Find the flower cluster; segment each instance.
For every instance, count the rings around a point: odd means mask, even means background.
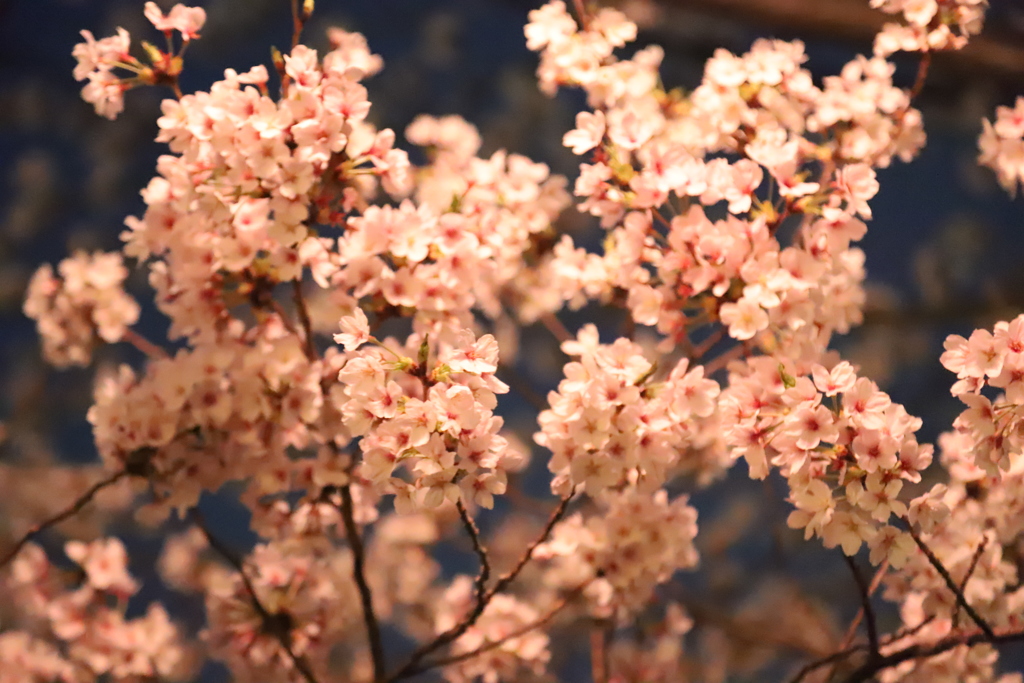
[[[706,65],[703,83],[689,96],[663,90],[654,74],[661,55],[649,47],[625,62],[603,52],[635,35],[635,27],[616,11],[602,11],[581,30],[558,1],[532,13],[527,32],[529,45],[543,51],[539,75],[544,88],[566,84],[584,87],[595,112],[582,112],[563,142],[578,154],[591,154],[593,163],[584,163],[574,191],[583,199],[579,209],[596,215],[610,231],[602,257],[585,253],[564,236],[545,267],[547,276],[574,306],[590,298],[623,302],[638,323],[657,327],[673,343],[708,319],[686,313],[706,310],[709,299],[734,338],[785,348],[785,355],[812,356],[826,347],[833,331],[845,332],[860,320],[863,254],[849,245],[864,235],[863,218],[871,218],[869,202],[879,189],[874,168],[887,166],[894,156],[909,161],[924,142],[919,112],[910,107],[909,93],[892,85],[893,66],[881,59],[856,58],[818,88],[802,64],[806,59],[802,43],[760,40],[742,57],[719,49]],[[788,247],[780,244],[775,234],[788,216],[805,217]],[[728,218],[712,222],[704,209],[724,202]],[[766,175],[776,190],[764,191]],[[722,152],[741,156],[736,161],[720,156]],[[662,215],[665,210],[679,214],[670,220]]]
[[[368,335],[365,314],[356,313],[357,321],[342,319],[342,330],[364,330],[339,334],[338,339],[353,349],[338,374],[339,384],[331,395],[351,435],[359,437],[363,457],[357,473],[381,493],[395,494],[396,509],[407,512],[419,506],[436,507],[446,500],[454,502],[465,499],[490,508],[495,494],[505,493],[506,471],[519,465],[520,454],[510,449],[507,440],[498,433],[504,421],[492,413],[497,403],[495,394],[508,392],[508,387],[495,377],[498,360],[497,342],[490,334],[476,339],[467,329],[452,344],[440,343],[433,348],[427,338],[410,337],[406,350],[386,342],[354,350]],[[399,466],[412,478],[410,482],[396,475]],[[414,347],[417,361],[406,355]]]
[[[360,80],[378,66],[359,35],[335,35],[338,46],[319,61],[316,52],[300,45],[283,58],[289,83],[286,95],[278,102],[266,94],[267,70],[260,65],[241,75],[231,70],[208,91],[164,101],[158,141],[167,142],[175,155],[164,155],[158,163],[159,174],[142,193],[148,207],[143,219],[129,218],[125,252],[138,258],[159,257],[152,266],[151,282],[159,292],[158,304],[173,319],[173,333],[197,339],[216,337],[229,318],[232,301],[217,291],[227,287],[261,307],[275,283],[298,279],[304,267],[323,257],[324,243],[309,234],[310,205],[320,200],[325,217],[333,213],[332,199],[351,175],[365,181],[379,175],[388,190],[401,195],[410,188],[406,153],[393,149],[394,134],[388,130],[377,132],[364,121],[370,106]],[[353,202],[359,194],[352,186],[346,195]]]
[[[1006,191],[1015,196],[1018,183],[1024,183],[1024,97],[1018,97],[1014,108],[1002,106],[996,109],[996,123],[991,123],[988,119],[983,120],[983,131],[979,139],[980,156],[978,160],[980,164],[990,167],[994,170],[1000,183]]]
[[[452,683],[470,683],[481,680],[485,683],[518,680],[524,675],[544,673],[551,656],[548,636],[542,632],[527,628],[540,619],[540,613],[532,606],[508,595],[499,595],[492,600],[476,622],[453,643],[452,652],[455,657],[482,649],[482,654],[445,667],[443,673],[446,680]],[[465,575],[456,578],[442,597],[443,608],[438,612],[435,625],[437,633],[443,633],[457,624],[471,608],[473,603],[473,580]],[[526,631],[520,635],[514,635],[521,630]]]
[[[203,488],[215,490],[227,481],[282,470],[287,474],[307,467],[308,460],[293,461],[284,448],[304,449],[328,443],[347,443],[348,435],[333,413],[325,412],[323,380],[337,375],[337,365],[323,360],[309,361],[300,342],[275,319],[230,344],[201,346],[151,361],[145,374],[140,375],[126,365],[97,381],[94,402],[88,414],[99,453],[111,467],[150,477],[162,493],[157,500],[163,510],[186,509],[196,502]],[[325,450],[318,453],[310,479],[334,483],[337,458]],[[267,475],[253,480],[254,492],[278,493],[281,485],[292,481],[291,473],[281,479]]]
[[[177,630],[160,604],[149,604],[144,616],[129,620],[124,615],[128,598],[137,592],[138,584],[127,572],[127,553],[122,543],[113,537],[87,543],[72,541],[65,545],[66,555],[81,567],[83,578],[78,588],[68,589],[40,547],[31,544],[16,560],[6,584],[24,615],[30,615],[37,627],[64,646],[60,652],[24,631],[4,632],[0,653],[0,680],[11,671],[24,672],[25,677],[17,680],[52,680],[54,675],[65,681],[82,682],[102,677],[127,682],[158,677],[163,680],[187,680],[192,674],[191,655],[182,644]]]
[[[407,140],[425,149],[433,161],[420,170],[415,197],[427,219],[396,223],[387,243],[368,254],[362,247],[365,236],[338,246],[354,258],[350,263],[363,265],[356,269],[362,291],[381,291],[386,303],[412,311],[417,329],[454,332],[471,324],[470,309],[482,310],[489,318],[498,318],[504,305],[521,297],[531,270],[526,265],[538,256],[540,245],[561,212],[570,204],[565,177],[550,175],[548,166],[501,150],[484,159],[476,157],[481,141],[476,129],[458,117],[419,117],[405,130]],[[392,281],[403,283],[405,291],[396,294]],[[381,259],[396,266],[379,265]]]
[[[619,97],[629,94],[638,95],[653,85],[662,54],[660,48],[650,48],[636,58],[630,68],[615,67],[607,68],[610,62],[614,62],[613,51],[636,39],[637,28],[622,12],[608,8],[602,8],[590,19],[586,32],[579,32],[576,20],[568,13],[564,1],[555,0],[530,13],[530,21],[525,28],[528,49],[543,52],[538,74],[541,89],[552,95],[559,86],[568,84],[581,85],[602,93],[607,97]],[[643,124],[639,119],[632,124]]]
[[[550,407],[537,418],[541,428],[534,440],[551,451],[548,467],[556,476],[551,488],[562,495],[576,485],[593,496],[629,483],[651,490],[659,488],[672,472],[687,471],[714,474],[724,466],[722,449],[714,436],[714,416],[719,385],[705,376],[701,365],[689,370],[688,360],[682,359],[663,382],[651,381],[655,369],[636,344],[622,338],[610,345],[600,345],[596,326],[589,325],[582,328],[576,340],[562,343],[563,352],[579,359],[565,365],[565,378],[549,397]]]
[[[916,517],[913,505],[910,518],[918,525],[921,539],[948,572],[959,581],[964,599],[991,628],[1018,630],[1024,625],[1020,615],[1024,604],[1024,589],[1020,588],[1016,546],[1021,533],[1024,508],[1024,458],[1011,456],[1008,468],[992,476],[976,464],[974,439],[966,431],[949,432],[939,438],[943,464],[949,472],[949,484],[939,484],[919,500]],[[900,573],[886,577],[886,598],[900,603],[902,621],[910,630],[903,636],[892,640],[883,650],[884,655],[910,646],[927,647],[957,634],[958,627],[976,625],[962,609],[943,578],[923,553],[916,553]],[[963,671],[973,671],[979,680],[1014,681],[1013,675],[996,675],[997,652],[989,645],[984,644],[972,647],[960,646],[932,658],[908,661],[879,677],[888,683],[899,681],[936,681],[952,683],[963,679]]]
[[[128,31],[118,27],[117,34],[97,41],[90,31],[84,30],[80,33],[87,41],[76,45],[72,54],[78,62],[73,74],[76,80],[89,82],[82,89],[82,99],[94,105],[96,113],[112,120],[124,109],[124,91],[141,84],[166,84],[175,87],[182,63],[180,54],[164,53],[147,43],[143,44],[152,63],[148,67],[129,53],[131,40]],[[181,35],[182,51],[189,41],[196,38],[206,19],[205,9],[176,4],[166,16],[161,11],[154,2],[146,2],[144,14],[148,20],[170,40],[172,33],[176,31]],[[115,75],[115,69],[131,73],[133,77],[123,78]]]
[[[347,553],[316,554],[295,543],[271,543],[257,546],[249,555],[245,581],[238,572],[219,567],[206,572],[202,579],[209,625],[201,635],[217,656],[228,664],[237,680],[255,682],[267,679],[268,671],[287,673],[290,680],[300,680],[292,654],[316,670],[323,669],[334,645],[356,624],[359,616],[354,586],[346,580],[351,573],[351,556]],[[291,654],[286,651],[283,643],[287,643]]]
[[[898,51],[929,51],[964,48],[970,36],[980,33],[988,0],[870,0],[871,6],[890,14],[899,14],[905,23],[886,23],[876,37],[874,49],[876,55],[886,57]]]
[[[137,321],[140,310],[138,304],[122,288],[128,272],[119,253],[78,253],[60,262],[56,274],[48,264],[40,267],[33,276],[27,289],[24,306],[25,314],[36,321],[46,359],[55,366],[86,365],[90,362],[93,347],[100,341],[111,343],[121,340],[130,325]]]
[[[144,14],[157,30],[169,34],[175,31],[180,33],[182,41],[186,42],[199,37],[198,33],[205,23],[206,17],[205,10],[200,7],[188,7],[179,3],[174,5],[165,16],[154,1],[145,3]]]
[[[117,34],[97,41],[90,31],[84,30],[80,33],[86,41],[75,46],[73,55],[78,61],[73,75],[78,80],[88,80],[82,91],[82,98],[93,105],[97,113],[112,120],[124,109],[123,94],[130,87],[114,74],[113,70],[124,64],[133,64],[136,60],[129,55],[130,37],[126,30],[119,28]]]
[[[621,640],[614,643],[609,654],[612,669],[625,681],[644,681],[648,683],[671,683],[675,681],[684,680],[687,674],[683,637],[694,627],[694,621],[678,603],[669,603],[666,608],[664,618],[644,640],[637,639]]]
[[[585,585],[584,594],[594,615],[602,618],[625,617],[635,613],[649,599],[657,585],[666,581],[677,571],[696,567],[699,557],[693,542],[697,534],[697,512],[683,495],[670,501],[664,489],[650,494],[631,487],[617,492],[607,492],[595,498],[600,512],[587,517],[577,512],[555,527],[551,540],[537,549],[537,557],[550,562],[545,574],[545,585],[571,589]]]
[[[1024,446],[1024,314],[1009,322],[1001,321],[991,330],[975,330],[968,340],[956,334],[947,337],[941,361],[946,368],[957,374],[958,380],[950,391],[967,406],[953,424],[963,441],[957,449],[973,453],[973,463],[991,477],[998,477],[1000,470],[1008,470]],[[982,392],[989,386],[1001,394],[993,400]]]
[[[100,508],[126,507],[135,481],[148,487],[136,521],[154,524],[176,510],[191,526],[167,541],[158,568],[163,584],[206,603],[202,646],[240,681],[401,680],[439,667],[451,683],[508,681],[547,676],[556,618],[591,629],[595,680],[677,680],[692,674],[683,635],[706,630],[675,605],[653,606],[658,587],[698,564],[697,513],[686,488],[710,485],[742,457],[753,479],[776,473],[787,482],[790,526],[852,557],[865,547],[888,599],[899,603],[905,628],[881,639],[871,622],[864,677],[886,681],[995,681],[995,641],[1024,637],[1017,559],[1024,521],[1024,317],[947,341],[942,363],[959,377],[952,392],[968,407],[939,441],[949,481],[923,488],[933,449],[916,441],[922,423],[828,346],[862,319],[865,233],[880,182],[875,170],[913,158],[925,142],[920,113],[912,106],[930,59],[909,92],[893,84],[895,51],[958,48],[980,29],[985,0],[871,0],[871,5],[904,18],[878,35],[874,57],[854,57],[839,74],[814,82],[800,41],[757,40],[743,55],[717,49],[692,93],[666,89],[658,73],[664,52],[654,45],[617,57],[638,32],[625,13],[552,0],[529,15],[527,46],[540,53],[539,86],[549,95],[566,85],[584,90],[588,106],[561,142],[584,160],[572,191],[605,235],[600,253],[585,250],[556,227],[570,200],[567,180],[525,157],[502,150],[480,158],[481,136],[462,118],[420,116],[404,132],[427,161],[415,169],[391,130],[371,126],[365,80],[383,67],[362,36],[332,28],[325,55],[299,43],[314,3],[292,3],[295,37],[287,54],[271,53],[281,88],[272,96],[267,67],[228,71],[206,91],[181,93],[182,54],[206,21],[203,9],[146,3],[145,17],[168,38],[169,53],[143,42],[150,64],[131,58],[128,32],[97,41],[88,31],[74,52],[85,99],[111,119],[121,110],[124,89],[143,84],[170,86],[176,97],[163,102],[157,139],[170,147],[143,193],[145,215],[127,218],[123,253],[147,266],[157,305],[169,318],[173,353],[129,330],[140,309],[121,287],[128,273],[119,254],[77,254],[31,279],[24,311],[38,322],[47,359],[57,365],[86,364],[96,343],[128,340],[148,355],[144,365],[100,372],[88,417],[107,476],[62,512],[41,505],[38,512],[60,522],[119,480],[119,499]],[[24,536],[0,567],[18,621],[0,634],[0,683],[177,680],[191,676],[193,653],[160,605],[128,620],[128,601],[141,590],[118,539],[66,542],[65,554],[80,570],[66,577],[29,538],[48,523]],[[526,505],[492,525],[504,506],[529,500],[516,476],[530,461],[499,415],[499,339],[515,342],[516,326],[543,321],[569,358],[545,406],[525,380],[516,390],[539,403],[534,443],[550,452],[551,489],[563,499],[538,535]],[[1012,193],[1024,179],[1024,97],[984,126],[981,159]],[[196,508],[202,495],[233,483],[258,541],[239,557],[213,535]],[[605,344],[592,323],[571,334],[555,314],[566,304],[578,311],[594,300],[625,316],[625,333]],[[467,530],[479,576],[447,578],[437,549]],[[408,661],[392,669],[382,629],[399,629],[418,644]],[[862,646],[826,658],[850,665]],[[810,616],[796,615],[786,628],[806,632]],[[96,537],[94,518],[72,534]]]
[[[877,564],[886,559],[896,569],[904,565],[915,546],[909,535],[888,524],[891,517],[904,518],[909,510],[899,497],[904,481],[917,482],[932,460],[932,446],[917,444],[914,434],[921,426],[920,419],[911,416],[870,380],[856,376],[853,366],[843,360],[829,369],[815,364],[806,375],[794,376],[775,360],[765,357],[736,364],[731,370],[728,389],[723,392],[722,411],[726,437],[734,455],[745,457],[752,477],[764,478],[773,465],[787,478],[795,511],[789,516],[789,526],[804,529],[806,538],[818,535],[827,547],[841,546],[846,555],[854,555],[865,541],[871,549],[871,561]]]

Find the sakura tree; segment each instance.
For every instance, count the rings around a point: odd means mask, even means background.
[[[986,0],[869,0],[891,17],[867,55],[815,83],[802,43],[758,39],[744,55],[715,51],[696,90],[684,93],[658,75],[664,52],[652,45],[621,56],[638,27],[616,8],[552,0],[530,13],[525,33],[543,93],[578,88],[588,104],[561,142],[583,159],[572,185],[543,164],[504,150],[481,158],[478,131],[461,118],[420,116],[403,133],[427,162],[414,166],[394,131],[370,125],[367,80],[384,66],[361,35],[333,28],[326,55],[301,43],[314,2],[292,0],[293,44],[244,72],[229,69],[205,91],[183,93],[179,78],[207,17],[202,8],[142,9],[167,46],[133,45],[128,31],[73,46],[83,98],[111,120],[125,109],[124,93],[144,85],[167,88],[157,140],[168,147],[142,194],[146,213],[126,218],[121,253],[77,253],[31,278],[23,311],[36,321],[45,358],[56,367],[89,366],[99,345],[130,343],[148,360],[97,374],[88,420],[103,464],[92,468],[51,467],[32,473],[37,509],[5,510],[16,533],[0,559],[4,590],[0,683],[197,681],[205,662],[221,662],[235,681],[468,681],[592,680],[596,683],[779,678],[792,681],[1022,681],[1020,674],[1000,674],[999,646],[1024,641],[1024,593],[1016,564],[1024,529],[1024,316],[948,340],[940,361],[964,410],[934,447],[916,438],[923,424],[832,347],[863,319],[865,255],[856,245],[868,230],[881,167],[912,161],[925,143],[922,115],[914,106],[935,52],[960,49],[982,29]],[[840,641],[801,649],[775,639],[771,621],[753,629],[719,624],[688,597],[705,588],[691,577],[708,548],[738,542],[698,517],[692,496],[712,496],[736,468],[765,482],[807,544],[845,559],[853,577],[832,592],[855,599],[860,610]],[[1024,97],[982,125],[979,159],[1011,194],[1024,182]],[[517,375],[520,335],[540,329],[559,343],[561,380],[545,398]],[[248,512],[256,545],[241,548],[200,511],[201,498],[231,494]],[[168,339],[146,339],[135,327],[143,307],[123,288],[131,267],[146,272],[155,307],[169,320]],[[129,522],[164,538],[151,578],[129,573]],[[513,392],[534,404],[533,448],[505,424],[502,409]],[[560,216],[572,210],[591,216],[603,234],[597,251],[561,228]],[[920,68],[911,90],[894,86],[894,53],[916,54]],[[812,635],[823,621],[792,602],[776,618]],[[199,629],[172,619],[170,603],[191,598],[205,606]],[[546,476],[547,500],[523,491],[527,472]],[[473,572],[452,571],[450,557],[461,552],[475,560]],[[566,310],[592,316],[576,330],[566,329]],[[176,597],[143,600],[148,580]]]

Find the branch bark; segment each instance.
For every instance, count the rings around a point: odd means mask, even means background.
[[[192,516],[197,526],[202,532],[212,548],[226,560],[238,573],[250,598],[250,602],[260,618],[265,631],[275,637],[297,670],[308,683],[320,683],[316,677],[305,658],[296,654],[292,648],[290,628],[282,628],[281,614],[270,612],[263,604],[245,570],[242,560],[211,532],[206,523],[204,518],[197,508],[193,508]]]
[[[400,669],[386,679],[388,683],[412,676],[440,664],[426,664],[422,661],[433,652],[454,641],[467,631],[479,618],[493,597],[507,588],[529,562],[535,549],[547,539],[554,527],[564,515],[575,492],[574,488],[560,503],[552,513],[541,534],[527,548],[513,569],[499,578],[477,601],[472,611],[460,622],[434,639],[420,646]],[[486,554],[481,556],[481,574]],[[472,528],[471,540],[475,531],[475,525],[467,528]],[[474,541],[474,549],[479,544],[477,537]]]
[[[876,659],[880,656],[879,647],[879,641],[876,616],[871,601],[871,595],[868,585],[852,557],[848,556],[843,552],[842,556],[853,575],[858,588],[868,638],[869,658]]]
[[[372,603],[372,595],[365,573],[365,551],[360,533],[354,518],[354,504],[349,484],[340,487],[341,503],[340,508],[348,542],[353,554],[353,574],[359,593],[373,664],[375,682],[383,681],[385,674],[385,663],[383,647],[379,624]]]
[[[1006,633],[990,635],[984,632],[977,632],[950,636],[929,646],[919,645],[913,645],[889,655],[883,656],[873,661],[868,661],[849,675],[842,683],[861,683],[871,680],[880,671],[914,659],[923,659],[938,655],[960,646],[971,646],[984,643],[988,643],[993,645],[1024,641],[1024,631],[1012,631]]]
[[[0,568],[4,567],[16,557],[28,542],[44,531],[72,517],[84,508],[102,490],[114,484],[130,473],[123,469],[94,484],[73,503],[57,514],[35,525],[15,543],[13,547],[0,561]]]
[[[990,639],[994,639],[995,635],[991,627],[976,611],[967,601],[963,592],[953,579],[948,570],[914,530],[910,528],[909,532],[915,542],[926,556],[932,565],[943,579],[949,589],[954,595],[957,602],[978,626]]]
[[[871,8],[862,0],[661,0],[663,5],[746,22],[805,35],[815,35],[861,42],[870,42],[885,23],[895,21],[895,17]],[[976,74],[980,68],[986,73],[1008,80],[1017,79],[1024,74],[1024,49],[1019,38],[1010,37],[1004,40],[982,35],[973,37],[964,50],[935,53],[937,60],[962,72]]]

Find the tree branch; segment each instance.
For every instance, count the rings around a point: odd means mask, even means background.
[[[864,609],[861,607],[849,625],[840,645],[840,651],[852,652],[859,648],[851,648],[854,639],[861,621],[864,617]],[[889,567],[888,560],[884,560],[879,566],[868,588],[868,597],[873,596],[880,585],[883,578]],[[829,680],[834,673],[836,667],[833,667],[826,676],[826,680]]]
[[[545,410],[549,407],[545,398],[532,387],[528,381],[513,368],[506,365],[499,364],[498,372],[496,374],[497,378],[509,385],[513,390],[519,394],[535,409],[539,412]]]
[[[722,0],[661,0],[662,5],[723,17],[735,21],[741,21],[776,30],[781,29],[805,36],[822,36],[864,43],[872,40],[884,24],[897,21],[897,17],[872,9],[861,0]],[[980,71],[1014,82],[1024,73],[1024,54],[1019,35],[1009,35],[1003,39],[987,36],[973,36],[964,50],[936,52],[936,58],[963,74],[976,74]]]
[[[386,679],[390,683],[417,674],[436,664],[426,665],[421,663],[429,654],[459,638],[477,621],[493,597],[507,588],[529,562],[535,549],[547,539],[554,527],[564,515],[575,492],[574,488],[560,503],[552,513],[540,536],[529,545],[513,569],[499,578],[493,586],[478,599],[473,609],[462,621],[415,650],[408,661],[397,671]],[[481,575],[484,567],[482,558],[481,563]],[[475,549],[479,539],[473,542]],[[472,539],[475,531],[470,533]]]
[[[147,356],[151,360],[169,359],[169,354],[161,347],[147,339],[137,332],[131,329],[126,329],[122,336],[122,340],[130,344]]]
[[[608,683],[609,677],[609,660],[607,627],[603,620],[593,620],[590,631],[590,657],[593,683]]]
[[[499,647],[511,640],[527,634],[547,624],[561,611],[586,587],[586,583],[575,588],[543,616],[527,625],[513,631],[499,639],[486,642],[474,650],[426,662],[415,667],[401,676],[397,675],[390,680],[418,675],[434,668],[458,663],[472,658]]]
[[[311,361],[317,360],[317,355],[314,343],[311,320],[302,291],[302,282],[298,279],[293,281],[293,297],[299,319],[305,335],[304,344],[304,348],[307,358]]]
[[[385,661],[380,629],[373,607],[371,590],[367,582],[365,572],[365,551],[359,531],[354,518],[354,505],[349,484],[340,487],[341,503],[340,509],[346,531],[347,539],[353,554],[353,573],[360,597],[373,663],[375,682],[383,681],[385,674]]]
[[[129,474],[128,469],[123,469],[95,483],[72,504],[57,514],[35,525],[16,542],[14,546],[0,561],[0,568],[4,567],[16,557],[28,542],[44,531],[70,518],[79,512],[102,490],[114,484]]]
[[[545,313],[540,316],[539,320],[552,334],[560,344],[564,342],[569,341],[575,338],[558,318],[554,313]]]
[[[945,582],[949,590],[953,592],[957,602],[985,634],[990,638],[996,637],[991,627],[974,609],[967,601],[962,591],[957,585],[946,568],[915,531],[911,528],[909,532],[913,539]]]
[[[212,548],[226,560],[238,573],[250,598],[250,602],[260,618],[265,631],[275,637],[295,667],[308,683],[319,683],[305,658],[296,654],[291,645],[291,628],[284,625],[281,616],[288,613],[272,613],[262,603],[250,579],[246,573],[241,559],[213,534],[206,524],[205,519],[197,508],[192,508],[192,516],[197,526],[202,532]]]
[[[941,654],[960,646],[971,646],[984,643],[1000,644],[1024,641],[1024,631],[1012,631],[1000,634],[980,632],[950,636],[931,645],[912,645],[900,651],[869,661],[854,671],[845,679],[843,683],[861,683],[871,680],[878,672],[898,665],[906,661],[931,657]]]
[[[858,651],[866,649],[866,645],[856,645],[841,650],[811,662],[802,667],[794,676],[789,683],[801,683],[805,677],[817,669],[830,664],[836,664],[844,660]]]
[[[488,554],[482,543],[479,530],[473,519],[469,515],[460,497],[456,504],[458,512],[471,541],[473,549],[478,558],[480,566],[479,572],[474,582],[477,609],[481,612],[486,604],[485,600],[487,591],[486,585],[490,575],[491,569]]]
[[[879,647],[879,641],[876,618],[872,604],[868,585],[852,557],[848,556],[843,552],[842,556],[854,577],[858,588],[868,637],[869,657],[874,660],[880,656]]]
[[[968,568],[964,576],[959,585],[960,592],[963,593],[970,578],[974,572],[987,544],[987,537],[983,537],[973,555]],[[953,615],[953,627],[955,628],[959,625],[958,621],[959,613]]]
[[[584,0],[573,0],[575,10],[578,17],[581,28],[585,31],[589,29],[589,16],[584,3]]]

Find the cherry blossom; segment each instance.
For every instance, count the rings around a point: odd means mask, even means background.
[[[996,172],[998,180],[1004,189],[1012,195],[1016,194],[1018,183],[1024,183],[1024,97],[1017,97],[1015,108],[998,107],[996,111],[996,124],[991,123],[988,119],[983,120],[983,131],[979,139],[980,156],[979,163],[991,168]]]
[[[715,657],[715,636],[673,596],[702,559],[724,555],[714,527],[690,500],[735,468],[784,491],[788,526],[856,566],[861,552],[876,569],[883,599],[899,605],[901,627],[880,639],[868,594],[861,594],[868,639],[828,658],[878,681],[997,681],[995,644],[1024,635],[1016,558],[1024,513],[1024,316],[947,340],[940,362],[956,376],[951,392],[966,406],[937,446],[917,441],[922,423],[833,348],[833,341],[863,320],[865,255],[860,249],[887,166],[911,161],[925,143],[921,114],[911,105],[931,59],[925,54],[914,90],[894,86],[892,52],[958,49],[981,29],[985,0],[871,0],[870,5],[898,19],[880,31],[873,51],[816,82],[802,42],[758,39],[743,53],[715,50],[697,87],[688,93],[661,82],[662,49],[651,44],[621,55],[639,31],[624,11],[553,0],[530,12],[524,31],[543,93],[578,87],[587,105],[560,141],[582,159],[573,181],[512,150],[481,155],[482,135],[459,116],[418,116],[403,133],[426,161],[415,167],[395,131],[371,124],[369,78],[384,66],[359,34],[331,28],[325,54],[300,42],[314,3],[293,3],[294,42],[268,68],[260,63],[188,94],[179,87],[186,43],[198,38],[207,17],[202,8],[145,4],[143,14],[168,40],[168,53],[146,44],[147,63],[132,57],[127,31],[98,40],[87,30],[73,52],[84,99],[110,119],[123,110],[125,90],[142,85],[168,86],[176,97],[162,101],[156,140],[168,148],[142,192],[145,213],[125,220],[122,252],[75,255],[32,276],[23,310],[38,326],[46,360],[57,366],[88,365],[95,346],[128,340],[147,355],[141,363],[99,366],[87,418],[102,462],[88,470],[105,478],[37,528],[27,512],[11,518],[27,532],[0,566],[10,621],[0,635],[0,681],[189,680],[204,657],[218,659],[238,681],[400,680],[436,669],[452,683],[544,678],[561,645],[588,631],[595,679],[675,681],[694,675],[682,657]],[[191,640],[161,604],[135,605],[148,592],[130,572],[127,544],[102,534],[113,510],[128,510],[151,528],[177,516],[156,568],[165,587],[203,603],[206,626]],[[1023,179],[1024,98],[983,124],[980,159],[1012,194]],[[125,290],[125,255],[147,274],[156,306],[170,321],[167,341],[150,342],[131,329],[141,310]],[[220,539],[198,510],[205,495],[232,491],[256,539],[242,549]],[[559,381],[545,398],[533,391],[521,329],[535,323],[553,333],[564,357],[544,369]],[[95,516],[67,531],[60,563],[30,541],[110,492]],[[538,524],[522,487],[532,458],[561,502]],[[0,496],[15,508],[40,486],[85,491],[81,478],[55,476],[51,467],[36,482]],[[602,232],[599,241],[564,232],[558,217],[572,204]],[[536,426],[504,421],[512,390],[537,404]],[[471,553],[479,573],[454,575],[441,553]],[[414,645],[403,664],[391,662],[397,633]],[[590,320],[622,319],[615,332]],[[573,309],[575,333],[559,315]]]

